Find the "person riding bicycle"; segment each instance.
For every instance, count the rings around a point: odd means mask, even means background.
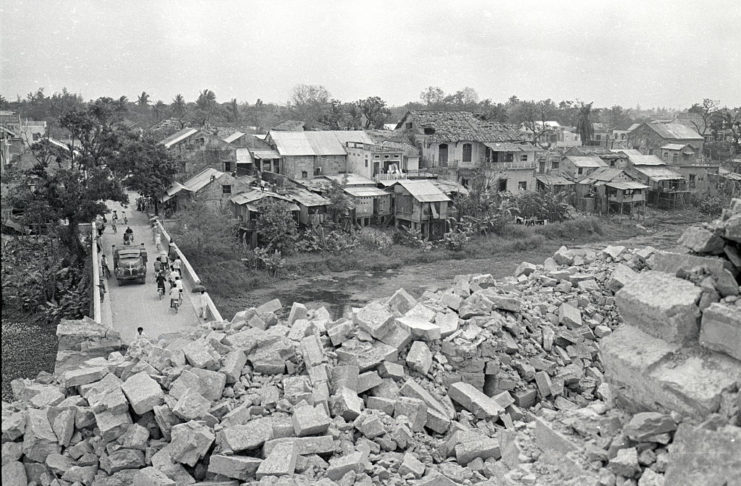
[[[125,243],[129,243],[133,242],[134,238],[133,230],[129,227],[127,225],[127,228],[124,233],[124,241]]]
[[[170,291],[170,306],[171,308],[175,308],[177,312],[178,307],[180,304],[180,292],[175,285],[174,285]]]
[[[164,274],[165,273],[161,271],[159,272],[158,272],[155,278],[156,283],[158,292],[161,296],[165,294],[165,286],[166,278]]]

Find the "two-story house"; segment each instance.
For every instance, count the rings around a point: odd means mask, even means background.
[[[477,171],[483,170],[489,178],[495,179],[498,189],[504,191],[535,190],[535,179],[536,155],[541,149],[523,139],[523,134],[514,126],[484,120],[469,112],[409,111],[397,125],[396,130],[403,132],[413,140],[421,152],[420,169],[436,173],[445,178],[467,185]]]
[[[710,187],[710,174],[718,174],[719,164],[706,161],[702,155],[705,141],[704,137],[694,129],[684,124],[673,122],[648,122],[640,125],[628,134],[628,145],[644,154],[655,155],[660,158],[669,166],[673,168],[683,175],[688,184],[688,189],[692,191],[707,191]]]
[[[193,128],[185,128],[176,132],[159,142],[170,152],[178,163],[178,172],[187,176],[195,174],[207,168],[211,168],[230,173],[236,171],[236,148],[218,137],[204,130]]]
[[[373,144],[373,140],[363,131],[305,131],[295,132],[271,130],[264,140],[280,155],[280,167],[279,172],[294,180],[308,179],[324,175],[334,175],[348,171],[347,154],[347,143],[352,142],[368,144]]]

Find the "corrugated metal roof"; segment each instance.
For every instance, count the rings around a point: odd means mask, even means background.
[[[596,156],[567,156],[566,158],[572,162],[576,167],[581,168],[604,167],[608,165],[602,160]]]
[[[620,190],[635,189],[647,189],[649,186],[633,181],[616,181],[614,182],[605,182],[604,186],[612,187]]]
[[[280,156],[321,156],[346,155],[345,145],[349,141],[373,144],[373,140],[363,131],[311,131],[297,132],[271,131],[270,136]]]
[[[293,187],[285,190],[285,194],[284,195],[304,206],[310,207],[321,206],[325,206],[329,204],[328,200],[321,196],[305,189],[298,187]]]
[[[500,152],[519,152],[517,151],[525,152],[542,151],[542,149],[538,148],[533,145],[529,143],[498,142],[488,142],[483,144],[489,148],[493,151]]]
[[[181,191],[186,191],[190,192],[190,189],[176,181],[168,188],[166,195],[161,198],[161,202],[165,202],[171,199]]]
[[[654,155],[646,155],[641,153],[637,150],[633,149],[625,149],[623,150],[613,150],[616,152],[623,152],[628,156],[629,160],[633,165],[638,166],[663,166],[667,164],[658,157]]]
[[[537,174],[536,177],[537,180],[546,185],[574,185],[575,183],[559,175],[547,174]]]
[[[355,187],[344,187],[343,191],[355,197],[370,197],[391,196],[391,194],[379,188],[375,187],[353,186]]]
[[[450,198],[428,180],[400,180],[395,182],[403,187],[417,200],[421,202],[433,202],[450,201]]]
[[[237,131],[228,136],[223,139],[226,143],[231,143],[237,140],[245,135],[245,133]]]
[[[218,179],[224,175],[225,173],[212,168],[207,168],[194,176],[183,183],[187,188],[193,192],[197,192],[214,180]]]
[[[194,128],[185,128],[171,135],[160,142],[163,145],[167,148],[169,148],[175,144],[180,142],[191,136],[199,131]]]
[[[599,181],[606,182],[611,181],[623,174],[623,171],[619,169],[608,167],[600,167],[593,172],[582,179],[579,183],[582,184],[591,184]]]
[[[679,173],[665,166],[635,166],[634,169],[648,177],[653,181],[672,180],[678,180],[683,179],[683,176]]]
[[[651,122],[646,124],[659,134],[663,139],[679,139],[704,140],[704,138],[695,130],[687,126],[680,123]]]

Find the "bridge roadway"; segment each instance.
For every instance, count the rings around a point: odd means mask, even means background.
[[[101,319],[104,324],[109,324],[120,333],[125,344],[134,340],[138,326],[143,328],[145,334],[153,340],[164,334],[174,333],[198,325],[201,319],[197,316],[187,281],[185,286],[183,303],[176,314],[169,306],[169,296],[165,295],[160,301],[156,289],[153,261],[160,252],[156,249],[153,239],[153,233],[146,214],[136,210],[134,202],[139,195],[129,192],[130,204],[124,209],[119,203],[107,201],[108,208],[117,211],[119,216],[117,227],[117,233],[113,233],[110,223],[112,213],[107,214],[108,223],[102,237],[102,249],[109,263],[109,268],[113,271],[112,245],[123,247],[123,234],[126,227],[123,223],[122,211],[126,212],[129,225],[134,233],[134,244],[138,246],[143,242],[148,254],[146,281],[144,285],[132,282],[125,282],[119,285],[113,275],[106,282],[107,291],[101,307]]]

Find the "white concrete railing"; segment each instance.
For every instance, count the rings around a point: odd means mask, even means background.
[[[203,285],[192,266],[179,248],[178,248],[176,243],[174,247],[182,263],[183,278],[189,283],[192,288],[197,285]],[[220,321],[223,319],[207,291],[205,294],[206,300],[206,305],[208,313],[208,320]],[[164,242],[170,242],[171,238],[169,234],[165,229],[158,217],[155,221]]]
[[[99,284],[100,286],[100,278],[99,257],[97,247],[97,242],[96,238],[97,234],[95,222],[94,220],[91,225],[92,245],[91,253],[92,257],[92,291],[93,313],[93,320],[98,323],[101,323],[101,302]]]

